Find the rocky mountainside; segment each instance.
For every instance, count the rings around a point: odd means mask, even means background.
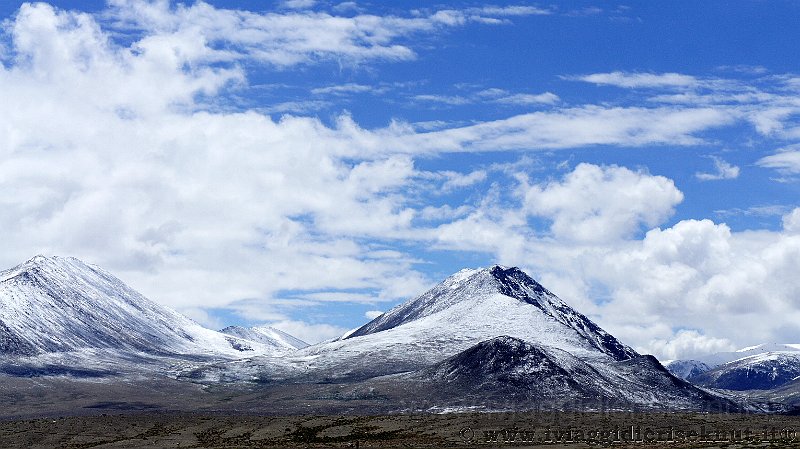
[[[742,409],[736,403],[699,389],[687,382],[670,375],[653,356],[639,356],[607,365],[593,366],[561,350],[541,346],[508,336],[501,336],[480,343],[440,362],[414,372],[376,378],[364,383],[371,393],[399,396],[397,400],[432,410],[604,410],[671,410],[736,411]],[[425,400],[415,402],[409,398],[420,397]]]

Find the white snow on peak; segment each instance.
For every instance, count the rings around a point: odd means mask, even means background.
[[[289,334],[267,325],[247,328],[236,326],[230,326],[223,329],[220,332],[271,347],[279,351],[292,351],[310,346],[309,344]]]
[[[374,365],[376,370],[412,368],[442,360],[483,341],[504,335],[564,351],[582,359],[608,363],[637,356],[635,352],[622,344],[518,269],[493,266],[475,270],[463,270],[451,276],[422,295],[398,306],[343,338],[309,347],[292,356],[315,355],[314,366],[327,365],[333,372],[344,373],[360,366]]]
[[[750,357],[773,353],[796,353],[800,351],[800,344],[765,343],[746,347],[730,352],[724,352],[716,353],[697,358],[713,368],[731,362],[746,359]]]
[[[0,354],[25,355],[79,351],[89,348],[140,352],[154,354],[183,354],[234,357],[241,357],[243,353],[267,353],[269,348],[261,344],[254,344],[207,329],[174,311],[149,300],[103,269],[71,257],[37,256],[13,268],[0,272]]]

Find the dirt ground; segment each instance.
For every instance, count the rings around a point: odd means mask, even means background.
[[[602,447],[606,446],[649,447],[800,447],[800,417],[768,415],[715,414],[598,413],[475,413],[363,416],[272,416],[140,412],[123,414],[0,421],[0,448],[361,448],[461,448],[516,447]]]

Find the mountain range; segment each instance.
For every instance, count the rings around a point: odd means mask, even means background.
[[[101,268],[70,258],[39,256],[0,274],[0,371],[8,378],[20,377],[103,378],[105,382],[124,382],[132,378],[165,378],[175,382],[259,396],[250,406],[263,407],[265,403],[310,404],[329,410],[348,409],[359,401],[381,410],[459,410],[556,409],[741,410],[741,405],[671,374],[654,357],[638,354],[517,268],[500,266],[458,272],[418,297],[407,301],[339,339],[311,346],[281,331],[266,327],[229,327],[217,332],[203,327],[173,311],[147,299]]]

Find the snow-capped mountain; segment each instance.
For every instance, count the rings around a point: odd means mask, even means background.
[[[689,378],[693,383],[709,387],[733,390],[762,390],[780,387],[800,378],[800,351],[783,351],[781,352],[768,352],[749,356],[725,363],[705,372],[700,373]]]
[[[417,298],[400,305],[346,336],[347,340],[393,329],[435,316],[438,320],[467,321],[460,318],[461,311],[466,312],[477,322],[466,324],[484,335],[490,335],[480,330],[488,328],[490,333],[510,328],[527,328],[522,334],[538,331],[549,335],[539,335],[539,340],[557,348],[585,353],[599,351],[617,360],[624,360],[638,355],[630,348],[621,343],[586,317],[573,309],[518,268],[495,265],[489,268],[474,270],[462,270]],[[525,318],[533,321],[520,323],[483,321],[479,317],[504,319],[503,312],[509,313],[506,319]],[[512,307],[505,307],[509,298],[512,302]],[[485,310],[488,315],[477,315]],[[505,309],[498,312],[498,307]],[[447,310],[451,313],[442,313]]]
[[[0,273],[0,354],[8,356],[42,356],[48,354],[90,351],[94,358],[103,350],[164,356],[178,355],[240,357],[247,353],[268,353],[269,348],[259,343],[207,329],[174,311],[150,301],[101,268],[70,257],[50,257],[38,256],[18,266]]]
[[[687,382],[670,375],[652,356],[640,356],[606,365],[594,366],[563,351],[507,336],[500,336],[477,344],[442,361],[413,372],[375,378],[366,382],[364,389],[374,394],[392,397],[414,408],[432,411],[443,410],[598,410],[664,409],[677,410],[733,411],[739,409],[738,405],[697,388]]]
[[[670,361],[665,364],[672,373],[696,384],[708,387],[733,390],[770,389],[779,387],[796,379],[800,374],[800,344],[780,344],[773,343],[751,346],[736,351],[715,353],[702,357],[698,360],[680,360]]]
[[[300,351],[294,355],[308,361],[309,369],[322,371],[330,378],[364,378],[419,369],[441,361],[478,343],[503,335],[561,350],[583,360],[609,363],[639,356],[635,351],[621,343],[586,317],[574,310],[519,269],[499,266],[460,271],[422,295],[398,306],[341,339],[313,346]]]
[[[612,402],[622,408],[715,410],[736,408],[735,404],[709,394],[668,373],[654,358],[637,354],[518,269],[498,266],[459,272],[416,299],[402,304],[341,339],[306,347],[305,343],[276,329],[229,327],[220,332],[208,330],[175,312],[146,299],[106,271],[73,258],[37,257],[12,269],[0,272],[0,355],[0,372],[17,376],[58,376],[89,377],[128,372],[141,378],[142,370],[189,382],[229,382],[268,383],[274,391],[294,397],[306,394],[296,385],[316,385],[313,395],[302,400],[335,401],[340,397],[375,398],[376,393],[392,400],[379,405],[388,410],[400,410],[421,391],[440,404],[459,406],[465,400],[453,386],[476,388],[497,400],[485,401],[487,409],[503,409],[502,402],[517,398],[520,409],[538,406],[584,408],[606,407]],[[471,399],[481,404],[482,395]]]
[[[678,377],[686,380],[710,370],[712,368],[705,363],[697,360],[671,360],[664,363],[664,366],[673,374]]]
[[[287,333],[269,326],[258,326],[246,328],[239,326],[228,326],[218,332],[247,340],[259,343],[272,348],[278,351],[292,351],[310,346],[309,344]]]
[[[790,344],[768,343],[746,347],[735,351],[727,352],[719,352],[698,358],[712,368],[719,366],[726,363],[741,359],[746,357],[779,352],[800,353],[800,344]]]

